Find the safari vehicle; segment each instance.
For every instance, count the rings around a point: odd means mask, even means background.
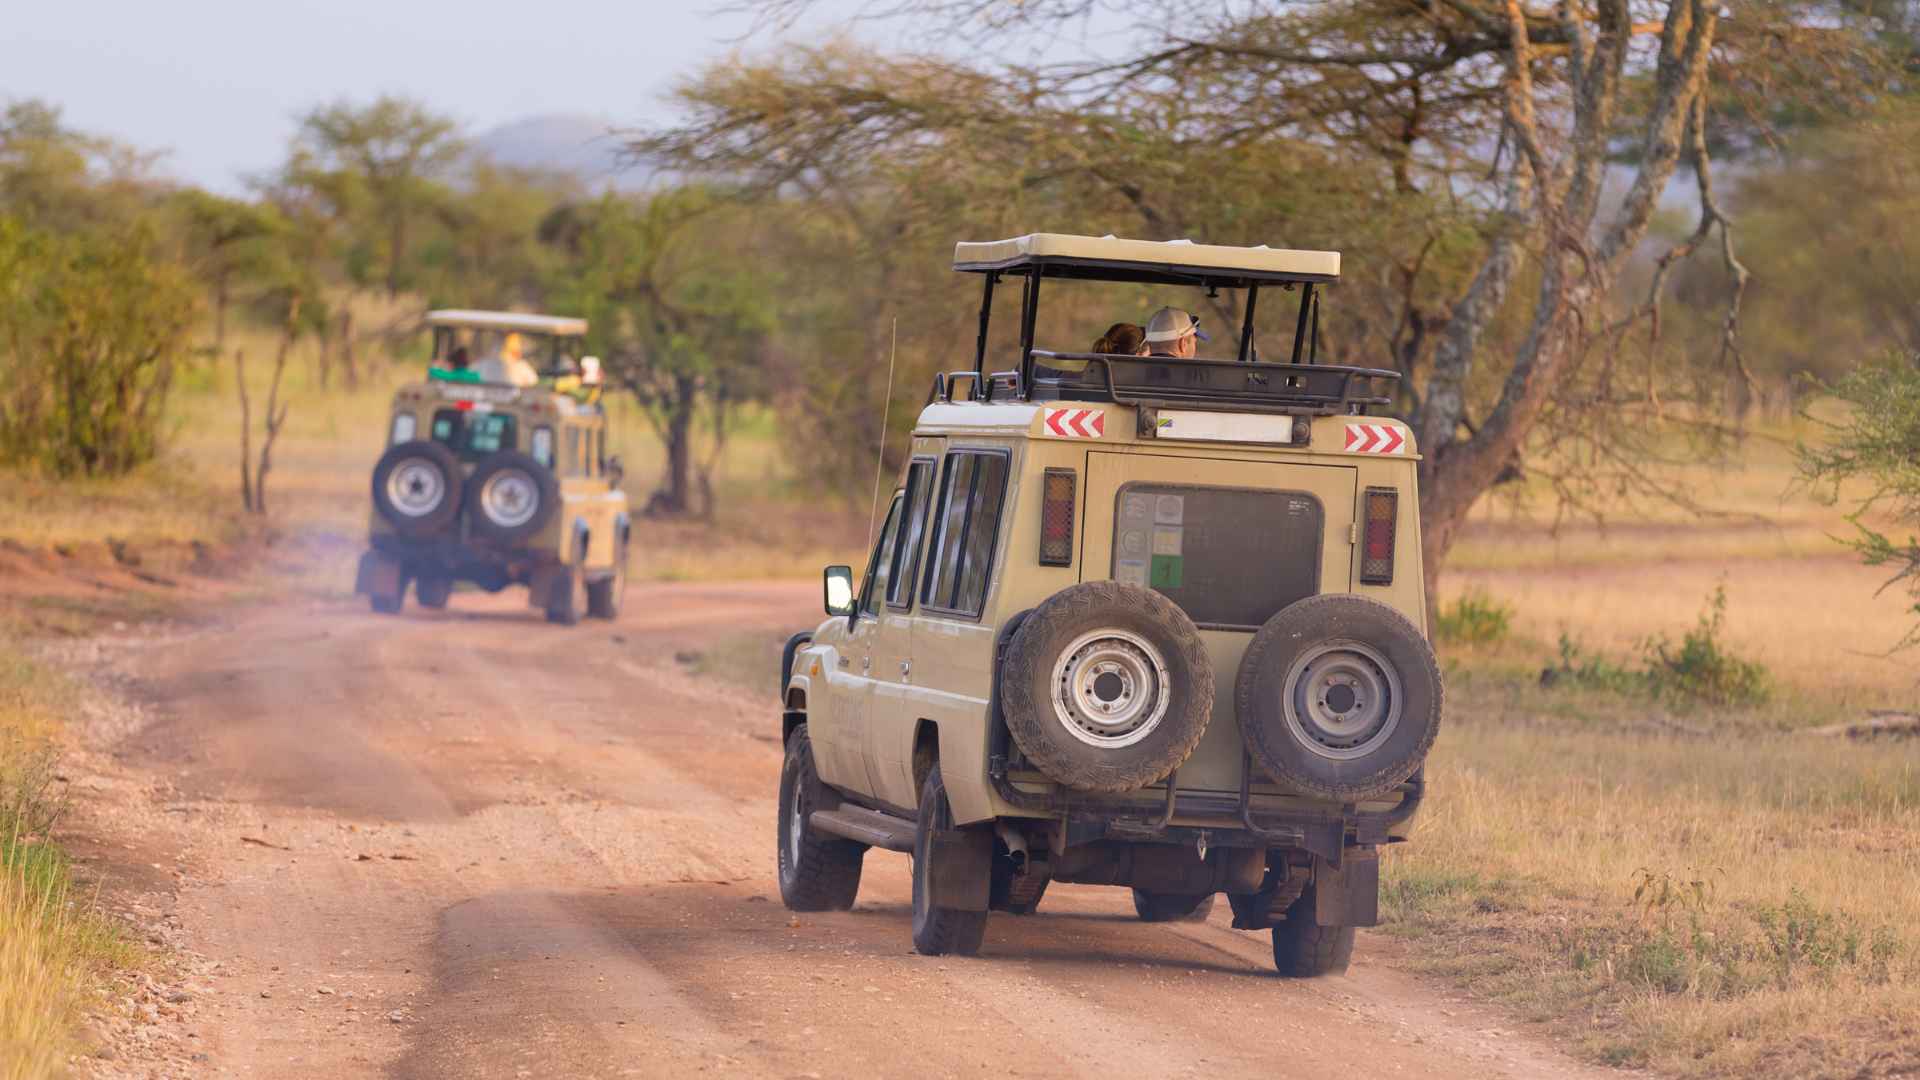
[[[387,431],[389,444],[372,471],[369,549],[360,560],[355,587],[378,613],[400,612],[409,583],[422,607],[444,608],[455,583],[465,580],[491,592],[522,584],[529,586],[529,603],[555,623],[573,624],[584,614],[611,619],[619,614],[626,580],[630,522],[618,459],[606,455],[607,419],[599,398],[597,362],[580,354],[587,323],[581,319],[482,311],[442,310],[428,313],[434,348],[427,379],[396,391]]]
[[[785,905],[798,911],[851,907],[869,848],[912,853],[912,938],[921,953],[975,953],[989,912],[1032,913],[1051,881],[1126,886],[1143,921],[1203,918],[1224,892],[1239,930],[1271,929],[1275,966],[1289,976],[1345,971],[1357,927],[1376,923],[1379,847],[1396,840],[1422,800],[1422,764],[1438,730],[1444,688],[1425,629],[1414,446],[1404,425],[1368,413],[1388,403],[1396,372],[1317,364],[1318,296],[1339,274],[1339,254],[1040,234],[957,246],[953,268],[985,278],[973,369],[937,375],[862,580],[838,565],[825,570],[827,622],[789,641],[780,671],[786,758],[779,791],[778,876]],[[1201,360],[1042,350],[1033,341],[1043,285],[1062,278],[1228,292],[1244,314],[1235,359]],[[987,332],[997,283],[1021,283],[1019,351],[1008,370],[989,372]],[[1287,362],[1261,360],[1255,343],[1257,301],[1276,292],[1298,294]]]

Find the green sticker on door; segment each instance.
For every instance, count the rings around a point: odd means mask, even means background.
[[[1151,559],[1150,582],[1152,588],[1160,589],[1180,588],[1182,584],[1183,564],[1183,557],[1179,555],[1156,555]]]

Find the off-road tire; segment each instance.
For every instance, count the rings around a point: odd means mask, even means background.
[[[1285,977],[1304,978],[1344,974],[1350,965],[1356,931],[1352,926],[1319,926],[1315,920],[1315,893],[1310,885],[1287,910],[1285,919],[1274,926],[1272,932],[1273,955],[1277,972]]]
[[[912,937],[915,950],[925,955],[975,955],[983,944],[987,911],[963,911],[931,906],[928,892],[930,868],[929,853],[932,833],[953,828],[953,820],[939,766],[935,765],[924,782],[918,809],[915,844],[912,863]]]
[[[866,845],[815,831],[810,823],[811,812],[819,807],[823,789],[815,767],[806,725],[801,723],[788,737],[780,786],[777,837],[777,875],[783,902],[789,910],[808,912],[851,909],[856,900]]]
[[[627,576],[627,542],[623,539],[617,539],[612,574],[587,584],[587,614],[593,617],[610,620],[617,619],[622,609]]]
[[[466,481],[465,500],[470,530],[475,537],[503,545],[517,544],[539,533],[558,511],[561,499],[558,482],[552,470],[541,464],[529,454],[512,450],[500,450],[483,458]],[[516,480],[531,487],[522,491],[537,500],[529,515],[511,520],[496,520],[490,511],[495,501],[488,498],[488,486],[497,480]],[[505,475],[518,472],[519,478]]]
[[[1017,876],[1008,869],[1004,872],[996,865],[991,898],[990,909],[1014,915],[1030,915],[1036,911],[1043,898],[1050,883],[1051,878],[1032,873]]]
[[[1136,888],[1131,890],[1137,916],[1144,922],[1204,922],[1212,911],[1215,901],[1215,893],[1203,895],[1151,893]]]
[[[453,588],[452,578],[441,576],[422,576],[417,579],[414,586],[416,599],[420,606],[431,609],[445,609]]]
[[[1281,784],[1310,796],[1347,802],[1384,797],[1419,768],[1437,735],[1442,715],[1444,688],[1434,651],[1419,629],[1395,609],[1369,598],[1345,594],[1326,594],[1298,600],[1271,618],[1254,636],[1244,654],[1236,680],[1236,710],[1244,742],[1256,762]],[[1316,650],[1348,650],[1358,666],[1381,673],[1383,685],[1397,686],[1397,700],[1386,694],[1383,716],[1393,717],[1373,746],[1363,741],[1350,748],[1317,749],[1305,731],[1314,725],[1300,718],[1296,688],[1287,686],[1291,678],[1309,679]],[[1329,753],[1358,755],[1341,759]]]
[[[1077,790],[1111,793],[1128,792],[1161,780],[1186,760],[1203,737],[1213,707],[1215,679],[1211,662],[1192,620],[1167,598],[1150,590],[1109,580],[1075,584],[1053,595],[1029,613],[1009,644],[1000,684],[1002,710],[1012,737],[1028,760],[1050,779]],[[1066,692],[1056,681],[1056,670],[1068,662],[1067,650],[1098,631],[1118,631],[1150,644],[1165,668],[1166,708],[1138,740],[1126,745],[1097,746],[1071,729],[1056,700]]]
[[[462,509],[463,491],[459,460],[451,451],[437,442],[416,439],[396,444],[388,448],[377,461],[371,476],[371,494],[374,508],[398,534],[411,538],[438,536],[452,527]],[[428,508],[415,508],[412,512],[405,506],[395,502],[391,488],[397,470],[423,468],[436,475],[441,497]],[[420,474],[421,481],[431,481],[431,474]]]

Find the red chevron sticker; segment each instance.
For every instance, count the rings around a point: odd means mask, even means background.
[[[1344,449],[1350,452],[1387,455],[1400,453],[1406,442],[1405,433],[1398,427],[1382,424],[1351,424],[1345,430]]]
[[[1044,426],[1054,435],[1065,438],[1099,438],[1104,436],[1104,411],[1092,409],[1063,409],[1047,408],[1043,415]]]

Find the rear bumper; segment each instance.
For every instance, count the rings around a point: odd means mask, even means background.
[[[534,581],[542,572],[561,565],[554,551],[522,548],[501,549],[451,536],[413,538],[377,533],[369,537],[370,559],[364,559],[356,592],[364,592],[369,562],[392,564],[407,578],[431,576],[472,583],[490,591]]]

